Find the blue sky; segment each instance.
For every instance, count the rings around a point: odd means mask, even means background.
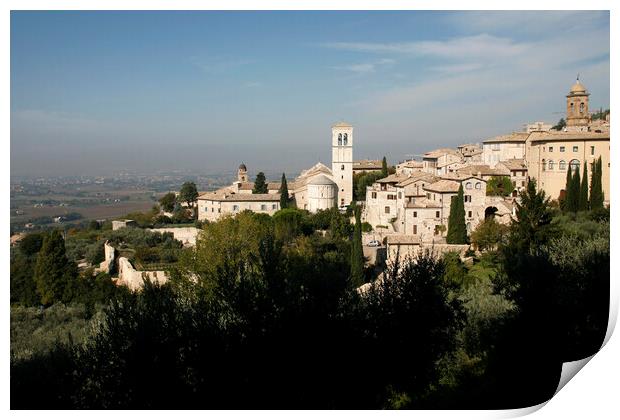
[[[354,124],[355,159],[386,157],[393,162],[435,147],[453,146],[520,129],[522,124],[538,120],[557,122],[565,108],[564,97],[578,72],[591,93],[592,107],[609,106],[609,12],[233,12],[101,12],[11,12],[11,175],[103,174],[128,169],[143,171],[185,169],[207,172],[231,171],[243,160],[252,174],[257,171],[294,173],[319,161],[330,162],[330,124],[342,119]]]

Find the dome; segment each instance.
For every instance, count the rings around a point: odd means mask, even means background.
[[[321,174],[319,175],[314,177],[309,180],[308,184],[311,185],[335,185],[335,182],[328,178],[327,176]]]
[[[584,93],[586,92],[586,88],[581,83],[578,78],[572,88],[571,86],[570,92],[573,93]]]
[[[247,171],[247,168],[245,164],[243,163],[242,162],[239,166],[239,170]]]

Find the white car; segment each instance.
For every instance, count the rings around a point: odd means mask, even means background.
[[[339,211],[344,212],[346,212],[348,208],[348,206],[344,205],[346,206],[341,206],[339,207]]]
[[[367,243],[367,246],[372,247],[376,247],[381,246],[381,244],[378,240],[374,239]]]

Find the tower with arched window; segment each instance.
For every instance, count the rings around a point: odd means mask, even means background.
[[[590,117],[588,104],[590,95],[587,91],[584,85],[580,81],[578,77],[576,81],[571,88],[569,93],[567,96],[567,102],[566,121],[567,127],[578,127],[587,126],[590,122]]]
[[[353,155],[352,151],[353,141],[352,135],[353,127],[349,124],[344,122],[340,122],[332,125],[332,170],[333,180],[338,186],[337,202],[339,206],[350,204],[353,198],[352,190],[353,176]]]

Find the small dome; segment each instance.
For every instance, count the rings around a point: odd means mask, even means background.
[[[239,170],[247,171],[247,168],[245,164],[243,163],[239,165]]]
[[[310,185],[335,185],[335,182],[328,178],[327,176],[320,174],[310,179],[308,183]]]
[[[584,93],[586,92],[586,88],[581,83],[578,78],[572,88],[571,86],[570,92],[573,93]]]

